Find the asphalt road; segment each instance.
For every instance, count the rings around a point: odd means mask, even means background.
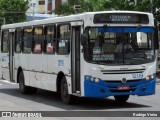
[[[53,92],[42,90],[37,90],[39,91],[35,94],[22,95],[19,90],[18,84],[12,83],[10,83],[4,80],[0,80],[0,111],[72,111],[102,111],[102,115],[103,117],[103,112],[114,111],[160,111],[160,83],[157,83],[156,88],[156,93],[155,95],[139,97],[137,96],[130,96],[128,102],[124,104],[120,104],[116,103],[113,97],[110,97],[106,99],[99,99],[79,98],[75,98],[75,102],[71,105],[67,105],[62,103],[59,95]],[[85,118],[88,114],[88,112],[84,112],[83,114]],[[99,114],[98,112],[94,114]],[[90,113],[93,114],[95,113]],[[61,118],[56,118],[59,119]]]

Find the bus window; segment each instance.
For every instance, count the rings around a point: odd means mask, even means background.
[[[42,51],[42,45],[44,38],[43,32],[43,28],[41,27],[37,27],[39,28],[34,28],[34,32],[33,41],[33,52],[36,53],[41,53]]]
[[[3,53],[7,53],[8,51],[9,44],[8,46],[9,43],[8,40],[9,35],[8,37],[9,33],[9,31],[3,31],[2,34],[2,39],[1,46],[2,44],[1,49],[1,50]]]
[[[22,40],[22,30],[21,29],[17,29],[16,32],[15,46],[15,51],[16,53],[20,53],[21,52]]]
[[[32,39],[32,28],[26,28],[24,29],[23,42],[23,52],[26,53],[31,53]]]
[[[57,50],[58,54],[69,54],[70,50],[70,26],[68,25],[59,25],[58,28],[57,35],[58,43],[57,41],[58,47],[58,52]]]
[[[45,45],[44,50],[46,53],[50,53],[55,54],[55,43],[56,45],[55,38],[55,26],[48,26],[45,28],[46,32],[45,30],[46,36]]]

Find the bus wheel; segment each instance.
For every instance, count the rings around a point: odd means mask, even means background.
[[[124,95],[122,96],[114,96],[115,100],[119,103],[124,103],[129,99],[129,95]]]
[[[26,94],[28,91],[28,86],[25,86],[24,77],[23,71],[21,71],[19,75],[19,88],[22,94]]]
[[[61,98],[63,102],[63,103],[68,104],[72,103],[71,102],[71,98],[72,96],[68,94],[68,87],[67,82],[65,76],[63,76],[61,83]]]

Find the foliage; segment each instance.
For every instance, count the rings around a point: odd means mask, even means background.
[[[3,23],[2,17],[3,19],[4,17],[6,21],[6,25],[7,24],[18,22],[21,22],[26,20],[26,16],[25,13],[28,8],[28,1],[24,0],[0,0],[0,25],[4,24]]]
[[[57,7],[56,8],[53,12],[54,12],[58,15],[67,15],[74,14],[75,13],[74,6],[75,5],[81,5],[81,7],[80,11],[77,12],[83,13],[81,12],[91,11],[92,7],[90,3],[90,2],[83,0],[68,0],[68,3],[63,3]]]
[[[81,5],[81,10],[78,12],[82,13],[80,12],[96,11],[113,10],[126,10],[137,11],[152,12],[159,21],[160,19],[160,0],[152,0],[153,2],[151,5],[151,0],[137,0],[137,5],[136,5],[132,2],[129,0],[68,0],[68,3],[64,3],[58,7],[56,8],[55,13],[59,15],[65,15],[74,14],[75,10],[74,12],[73,6],[77,4]]]
[[[147,0],[143,0],[137,4],[134,9],[134,10],[146,12],[152,12],[153,13],[155,18],[159,21],[160,21],[160,0]],[[152,1],[152,5],[151,2],[151,1]]]
[[[160,0],[153,0],[152,9],[153,9],[153,13],[155,17],[159,22],[160,20]]]

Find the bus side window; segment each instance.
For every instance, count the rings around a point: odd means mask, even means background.
[[[2,53],[7,53],[9,48],[9,41],[8,40],[9,38],[8,34],[9,36],[9,31],[5,30],[6,31],[2,31],[2,35],[1,48]]]
[[[31,53],[32,39],[32,28],[25,28],[24,31],[23,38],[22,47],[22,51],[25,53]]]
[[[55,54],[55,43],[56,45],[55,38],[55,32],[56,34],[55,30],[55,26],[53,25],[54,26],[49,26],[45,27],[46,38],[44,42],[44,52],[49,53]]]
[[[57,47],[58,45],[57,52],[59,54],[69,54],[70,52],[70,32],[71,34],[70,29],[70,25],[68,24],[64,24],[66,25],[58,25],[58,27],[57,31],[58,29],[57,34]]]
[[[38,28],[34,28],[33,42],[33,52],[36,53],[42,53],[42,45],[44,38],[43,31],[43,27],[36,27]]]
[[[20,53],[21,52],[22,40],[22,30],[21,29],[17,29],[16,32],[15,46],[15,51],[16,53]]]

